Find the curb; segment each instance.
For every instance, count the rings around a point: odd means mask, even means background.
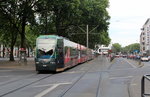
[[[32,61],[27,61],[27,63],[26,64],[22,63],[24,64],[20,63],[18,62],[20,61],[13,61],[15,62],[7,61],[1,61],[0,65],[0,69],[17,69],[30,70],[35,70],[35,65],[34,60],[30,60]]]

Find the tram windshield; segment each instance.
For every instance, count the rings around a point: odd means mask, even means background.
[[[53,55],[56,43],[56,39],[50,38],[52,39],[49,38],[47,39],[38,39],[37,44],[38,52],[38,56],[36,57],[41,58],[48,59],[49,58]]]

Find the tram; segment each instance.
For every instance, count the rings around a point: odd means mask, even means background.
[[[40,72],[41,71],[54,71],[56,72],[63,71],[68,68],[72,67],[80,63],[81,63],[85,62],[94,58],[94,55],[92,53],[92,49],[87,48],[84,46],[77,43],[71,41],[63,37],[62,37],[55,35],[42,35],[37,38],[36,43],[35,59],[36,71]]]

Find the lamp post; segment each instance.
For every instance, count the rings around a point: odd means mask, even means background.
[[[87,40],[86,45],[88,49],[89,46],[89,42],[88,44],[89,36],[88,35],[89,31],[88,33],[89,29],[88,25],[85,27],[87,27],[87,31],[86,29],[87,34],[86,37],[87,35]]]

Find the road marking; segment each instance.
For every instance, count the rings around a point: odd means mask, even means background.
[[[35,87],[43,87],[53,85],[53,86],[43,91],[35,96],[33,97],[41,97],[45,95],[53,90],[60,85],[68,84],[72,84],[68,82],[69,83],[64,83],[52,84],[43,85],[37,86]]]
[[[83,73],[85,71],[71,71],[69,72],[63,72],[63,74],[70,74],[79,73]]]
[[[108,57],[107,56],[106,59],[108,63],[109,61]]]
[[[9,76],[0,76],[1,77],[11,77]]]
[[[131,84],[132,86],[136,86],[138,84]]]
[[[134,76],[127,76],[125,77],[112,77],[108,79],[121,79],[132,78]]]
[[[10,72],[14,70],[12,70],[0,70],[0,72]]]
[[[63,73],[68,73],[72,74],[75,73],[79,73],[75,71],[70,71],[72,72],[65,72]]]
[[[132,64],[128,61],[124,59],[124,61],[125,61],[132,66],[132,67],[137,68],[136,66]]]
[[[45,95],[60,85],[55,85],[45,90],[39,94],[33,97],[41,97]]]
[[[71,84],[71,82],[66,82],[68,83],[64,83],[52,84],[41,85],[35,86],[33,87],[44,87],[54,85],[60,85]]]

